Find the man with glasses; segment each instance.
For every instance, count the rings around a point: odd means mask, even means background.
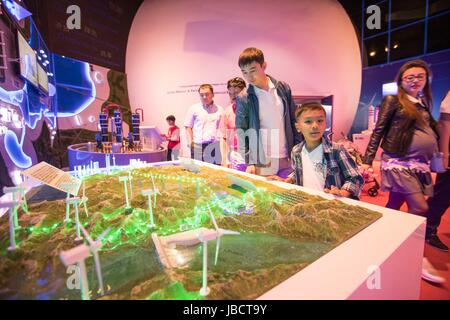
[[[230,79],[227,83],[227,88],[231,104],[225,109],[221,119],[219,129],[220,127],[219,134],[221,139],[221,143],[222,165],[231,168],[242,171],[245,171],[245,161],[237,151],[237,140],[235,120],[236,116],[236,97],[246,86],[245,81],[239,77]]]
[[[218,135],[219,124],[223,109],[218,105],[214,103],[214,91],[212,85],[208,84],[202,84],[198,90],[200,102],[193,105],[189,108],[186,117],[185,124],[188,146],[191,151],[191,158],[194,159],[220,165],[221,162],[220,147]]]

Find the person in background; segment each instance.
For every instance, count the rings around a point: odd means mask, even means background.
[[[381,190],[389,193],[389,199],[386,207],[397,210],[406,202],[408,207],[408,212],[417,215],[426,216],[429,208],[425,197],[433,195],[433,190],[430,163],[433,156],[438,150],[438,138],[436,123],[431,114],[430,108],[432,101],[430,81],[432,74],[428,64],[421,60],[412,60],[402,65],[396,77],[396,81],[398,89],[397,95],[387,95],[382,102],[377,122],[370,139],[363,161],[362,169],[366,170],[370,169],[380,142],[383,150],[381,162]],[[436,283],[442,283],[444,279],[439,274],[433,267],[429,261],[424,256],[422,267],[422,277]]]
[[[213,99],[214,97],[214,91],[212,85],[208,84],[202,84],[198,90],[200,102],[195,104],[190,107],[186,115],[185,124],[188,146],[191,151],[191,158],[194,159],[220,165],[222,159],[220,153],[220,144],[218,136],[219,124],[223,111],[222,107],[216,104]]]
[[[221,142],[222,165],[236,170],[245,171],[245,161],[237,151],[238,149],[235,120],[236,116],[236,97],[246,86],[245,81],[239,77],[231,79],[227,82],[227,88],[231,104],[225,109],[220,121],[219,130],[219,135],[221,139],[220,144]]]
[[[161,135],[168,140],[168,144],[167,161],[171,161],[178,160],[180,148],[180,131],[179,127],[175,124],[176,119],[174,115],[170,115],[166,118],[167,124],[168,122],[169,127],[167,135],[163,134]]]
[[[295,111],[296,107],[292,97],[291,90],[288,84],[282,81],[278,81],[272,77],[266,74],[267,63],[261,50],[257,48],[247,48],[240,55],[238,61],[243,77],[249,84],[248,88],[241,91],[236,100],[236,127],[238,139],[238,147],[240,155],[245,159],[247,165],[246,172],[265,176],[276,175],[285,178],[292,172],[289,156],[294,145],[300,142],[300,136],[295,128]]]
[[[446,96],[442,102],[440,108],[440,117],[438,122],[439,142],[439,148],[443,155],[443,167],[445,168],[445,172],[436,174],[436,182],[434,186],[434,195],[427,200],[429,208],[427,216],[426,241],[429,245],[448,253],[448,246],[441,241],[437,234],[437,230],[440,224],[442,216],[450,206],[450,176],[449,159],[450,137],[450,91],[448,91]]]
[[[282,179],[276,176],[269,176],[268,180],[281,180],[288,183],[294,183],[298,185],[343,197],[358,199],[364,184],[363,178],[359,171],[358,167],[353,159],[344,147],[330,141],[324,135],[326,128],[326,112],[323,106],[317,102],[309,102],[303,104],[297,108],[295,115],[296,119],[296,128],[303,135],[304,140],[293,147],[291,156],[294,171],[288,178]]]

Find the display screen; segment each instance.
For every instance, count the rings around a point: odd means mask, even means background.
[[[36,86],[38,86],[38,76],[36,56],[35,52],[22,35],[18,31],[18,43],[20,59],[20,73],[22,77],[26,79],[31,83]]]
[[[48,93],[49,89],[48,80],[48,76],[46,71],[38,64],[37,63],[38,75],[38,79],[39,87],[46,93]]]
[[[332,105],[327,105],[323,104],[323,106],[326,112],[326,130],[331,132],[332,128]]]

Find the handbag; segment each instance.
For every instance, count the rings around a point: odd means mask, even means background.
[[[443,153],[441,152],[436,152],[434,153],[430,163],[430,169],[432,172],[441,173],[445,172],[446,171],[443,164]]]

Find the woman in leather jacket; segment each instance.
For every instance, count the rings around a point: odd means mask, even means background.
[[[431,91],[430,87],[431,71],[426,63],[421,60],[414,60],[406,63],[401,67],[396,78],[398,89],[397,95],[387,96],[383,99],[377,123],[369,142],[364,158],[364,169],[370,168],[380,143],[383,150],[381,165],[382,181],[381,186],[383,191],[390,191],[389,200],[386,207],[398,210],[406,200],[410,214],[426,215],[428,207],[425,196],[429,196],[433,194],[431,174],[429,163],[433,156],[434,152],[438,151],[436,123],[431,114],[429,109],[432,104]]]

